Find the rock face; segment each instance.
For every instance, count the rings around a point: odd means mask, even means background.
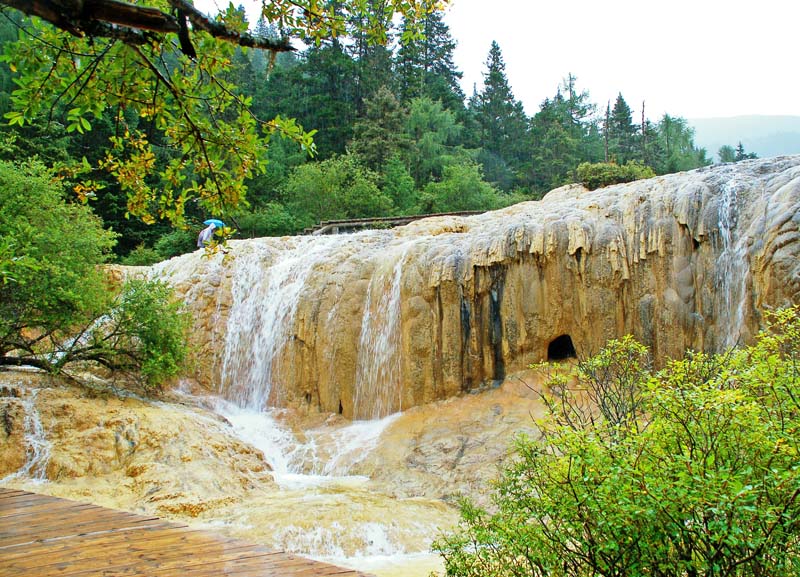
[[[657,363],[691,348],[715,351],[749,340],[761,325],[763,308],[800,303],[800,157],[783,157],[719,166],[591,191],[575,185],[555,190],[543,199],[476,216],[425,219],[401,228],[330,237],[269,238],[230,242],[229,250],[209,256],[200,251],[156,265],[150,273],[173,284],[195,313],[196,325],[192,338],[199,377],[233,400],[252,407],[306,405],[353,418],[373,418],[499,382],[532,362],[598,351],[608,339],[630,333],[652,349]]]
[[[227,426],[211,413],[195,408],[172,405],[167,409],[163,403],[103,395],[94,395],[85,390],[71,388],[62,381],[37,373],[2,372],[0,376],[0,476],[3,485],[30,488],[30,480],[51,481],[47,492],[72,498],[83,498],[108,506],[180,518],[192,518],[209,509],[248,499],[252,494],[275,488],[270,467],[261,452],[233,437]]]

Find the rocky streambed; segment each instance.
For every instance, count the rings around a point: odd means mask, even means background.
[[[457,521],[456,498],[464,493],[485,499],[489,484],[508,455],[509,443],[518,432],[534,429],[533,419],[542,409],[525,380],[533,384],[531,375],[521,375],[494,389],[453,398],[373,421],[350,421],[338,415],[292,409],[257,412],[242,409],[195,386],[169,392],[160,401],[123,396],[77,387],[41,373],[2,371],[0,379],[0,485],[28,490],[161,517],[381,575],[425,575],[439,566],[437,557],[428,553],[432,539]]]

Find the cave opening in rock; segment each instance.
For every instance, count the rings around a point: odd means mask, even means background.
[[[548,361],[554,361],[577,357],[577,355],[571,337],[566,334],[558,337],[551,341],[548,346]]]

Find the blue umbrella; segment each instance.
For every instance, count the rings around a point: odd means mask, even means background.
[[[209,219],[204,221],[204,225],[209,225],[213,224],[216,228],[221,228],[225,227],[225,223],[223,221],[216,219]]]

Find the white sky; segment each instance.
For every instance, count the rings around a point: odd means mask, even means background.
[[[620,91],[638,119],[644,99],[647,118],[657,120],[663,113],[690,118],[747,115],[800,115],[800,1],[794,0],[452,0],[444,18],[458,44],[454,63],[464,75],[462,85],[466,96],[472,95],[474,83],[481,87],[491,40],[498,41],[506,64],[506,73],[514,94],[532,116],[544,98],[553,96],[562,80],[570,72],[577,77],[578,88],[590,91],[590,100],[602,107]],[[213,11],[214,0],[196,0],[198,8]],[[234,0],[235,5],[254,6],[253,0]]]

